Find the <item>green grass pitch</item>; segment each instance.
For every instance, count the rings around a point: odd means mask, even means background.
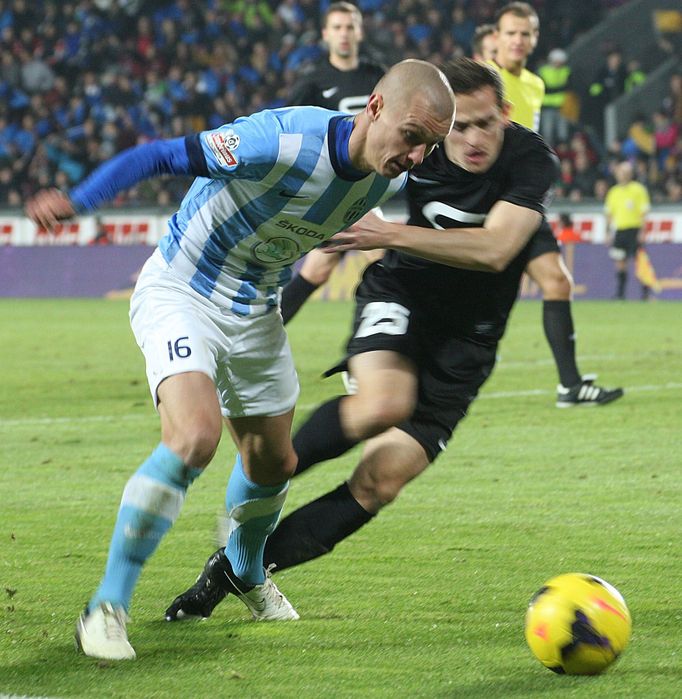
[[[125,482],[158,441],[158,423],[148,396],[142,359],[127,324],[127,303],[95,300],[0,301],[0,694],[58,697],[293,697],[550,697],[679,697],[682,684],[681,503],[682,305],[580,302],[574,305],[581,371],[599,371],[601,383],[626,387],[626,398],[604,408],[557,410],[554,406],[555,371],[541,329],[541,304],[519,302],[500,350],[499,366],[443,456],[375,520],[325,558],[278,575],[277,582],[302,615],[298,624],[254,624],[239,601],[230,598],[205,622],[169,625],[161,620],[166,604],[191,582],[213,547],[212,534],[235,451],[226,434],[214,463],[190,491],[182,515],[144,571],[134,598],[129,633],[139,659],[126,663],[99,662],[75,653],[72,638],[76,618],[101,577],[118,501]],[[556,677],[533,659],[522,636],[527,599],[548,577],[571,571],[595,573],[616,585],[626,598],[633,617],[633,638],[621,660],[597,678]],[[320,373],[339,356],[351,320],[349,304],[311,302],[291,324],[290,334],[302,384],[297,420],[318,403],[340,391],[340,380],[320,380]],[[352,471],[355,453],[318,467],[292,483],[287,511],[334,487]]]

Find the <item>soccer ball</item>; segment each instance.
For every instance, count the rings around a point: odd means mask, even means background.
[[[611,584],[595,576],[577,573],[570,573],[555,577],[547,581],[530,600],[525,622],[525,636],[530,649],[538,660],[549,669],[559,674],[582,675],[592,675],[600,673],[618,658],[628,643],[631,631],[631,617],[623,597]]]

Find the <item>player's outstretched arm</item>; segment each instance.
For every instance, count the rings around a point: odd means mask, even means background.
[[[542,219],[541,214],[531,209],[502,201],[495,204],[487,217],[483,227],[475,228],[455,228],[439,230],[386,221],[370,213],[347,230],[334,236],[324,248],[327,252],[337,252],[349,250],[367,250],[379,248],[391,248],[446,265],[479,271],[502,272],[522,249],[539,226]]]
[[[113,199],[118,192],[126,190],[145,179],[165,174],[208,176],[206,162],[194,137],[155,141],[125,150],[94,170],[91,175],[73,189],[68,195],[55,189],[41,191],[26,204],[26,214],[39,225],[51,230],[58,221],[71,217],[80,212],[94,210],[104,202]]]

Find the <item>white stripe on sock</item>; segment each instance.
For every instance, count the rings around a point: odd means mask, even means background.
[[[136,474],[128,482],[124,490],[120,506],[131,506],[148,513],[153,514],[173,522],[178,516],[184,500],[184,492],[178,489],[144,475]]]
[[[286,498],[288,490],[288,482],[280,492],[268,497],[250,500],[242,503],[234,507],[229,511],[228,516],[233,520],[239,524],[243,524],[251,519],[275,514],[283,508]]]

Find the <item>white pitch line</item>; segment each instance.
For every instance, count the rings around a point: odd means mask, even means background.
[[[533,389],[531,390],[483,393],[478,399],[495,399],[533,396],[544,395],[552,395],[556,392],[546,389]],[[682,389],[682,383],[669,382],[662,385],[646,385],[629,387],[625,386],[624,391],[626,395],[635,392],[642,392],[662,390],[677,390]]]
[[[0,428],[4,427],[36,425],[36,426],[47,425],[99,422],[110,422],[131,421],[154,418],[155,414],[151,413],[142,415],[102,415],[67,417],[22,418],[16,419],[0,419]]]
[[[146,420],[156,419],[156,415],[152,413],[135,415],[101,415],[74,417],[55,417],[12,419],[0,419],[0,429],[4,427],[53,425],[66,424],[76,424],[96,422],[112,422]],[[492,392],[482,394],[478,400],[516,398],[536,396],[554,395],[555,391],[547,389],[530,389],[528,390]],[[625,387],[625,394],[634,393],[667,390],[682,390],[682,383],[670,382],[660,385],[648,385]],[[318,404],[297,404],[297,411],[314,409]]]

